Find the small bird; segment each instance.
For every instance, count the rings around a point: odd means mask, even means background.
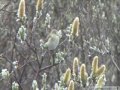
[[[60,39],[62,36],[61,35],[61,31],[52,30],[50,34],[48,36],[48,41],[44,44],[45,45],[43,46],[48,48],[48,50],[52,50],[56,49],[57,45],[58,46]]]

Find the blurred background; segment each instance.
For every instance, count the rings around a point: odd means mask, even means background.
[[[27,32],[27,37],[23,45],[17,38],[17,34],[20,26],[20,24],[17,20],[17,16],[18,8],[20,0],[0,0],[0,72],[6,68],[11,74],[9,80],[0,80],[0,86],[1,90],[11,90],[11,85],[14,80],[20,85],[20,90],[32,90],[31,87],[33,79],[36,79],[38,82],[39,88],[42,88],[41,83],[43,72],[47,73],[47,82],[49,89],[47,90],[52,90],[54,83],[61,79],[59,78],[65,71],[68,67],[72,68],[72,64],[74,57],[78,57],[81,62],[86,64],[88,73],[90,76],[91,68],[91,64],[94,56],[98,55],[99,59],[99,65],[105,64],[107,69],[106,74],[106,86],[120,86],[120,0],[44,0],[43,8],[41,11],[41,15],[38,19],[35,25],[33,20],[35,16],[36,12],[35,8],[36,2],[35,0],[25,0],[26,4],[26,15],[27,19],[26,20],[25,25]],[[45,42],[48,35],[53,29],[60,30],[62,31],[62,38],[60,39],[60,43],[56,49],[52,51],[42,49],[41,46],[42,41]],[[70,43],[68,35],[70,31],[70,27],[75,17],[79,17],[80,21],[79,35],[74,41],[75,45]],[[55,54],[63,51],[63,62],[61,62],[56,65],[51,65],[51,59],[54,59],[56,57]],[[13,64],[17,61],[17,65]],[[18,66],[16,70],[14,66]],[[44,56],[44,52],[46,52]]]

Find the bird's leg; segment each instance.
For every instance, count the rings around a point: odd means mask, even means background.
[[[51,56],[51,60],[53,61],[51,61],[54,66],[55,62],[55,51],[53,50],[50,51]]]

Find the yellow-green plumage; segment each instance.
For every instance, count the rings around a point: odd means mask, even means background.
[[[58,46],[60,38],[58,34],[57,35],[57,31],[53,30],[50,34],[48,38],[48,40],[45,44],[44,46],[48,48],[49,50],[53,50],[56,49],[57,45]]]

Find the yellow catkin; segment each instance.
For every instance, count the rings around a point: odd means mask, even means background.
[[[72,24],[72,28],[71,35],[76,36],[76,37],[79,36],[79,26],[80,22],[79,21],[79,17],[76,17],[73,22]]]
[[[106,70],[106,66],[105,65],[101,65],[101,68],[100,66],[96,72],[95,76],[98,77],[104,74]]]
[[[77,57],[75,57],[73,63],[73,75],[75,75],[76,76],[78,72],[79,61]]]
[[[88,75],[86,71],[86,65],[84,64],[82,64],[80,68],[80,77],[81,81],[85,84],[87,81]]]
[[[99,90],[102,90],[99,88],[101,88],[105,85],[105,81],[104,76],[103,74],[102,77],[101,75],[97,81],[97,83],[95,87],[96,88]]]
[[[25,17],[25,0],[20,0],[18,11],[18,17],[21,18]]]
[[[43,4],[44,0],[37,0],[36,7],[36,11],[38,11],[42,9],[43,8]]]
[[[71,78],[71,70],[72,69],[68,68],[65,73],[63,79],[64,83],[67,85],[69,82]]]
[[[92,68],[93,76],[95,74],[98,69],[98,56],[96,56],[93,58],[92,64]]]
[[[68,87],[68,90],[75,90],[74,87],[74,81],[72,80],[71,79]]]

